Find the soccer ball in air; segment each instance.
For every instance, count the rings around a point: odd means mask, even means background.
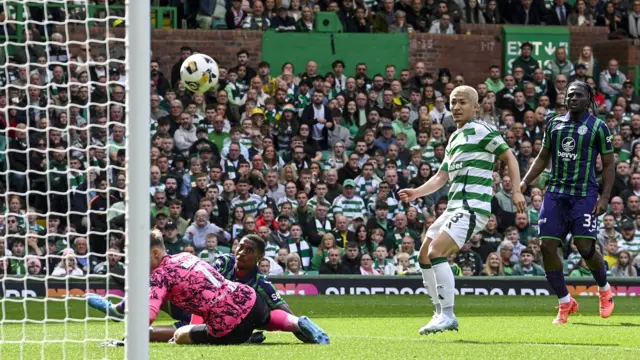
[[[219,78],[219,69],[217,64],[211,57],[204,54],[193,54],[186,59],[183,63],[180,70],[180,76],[185,88],[193,92],[200,93],[205,93],[217,85]]]

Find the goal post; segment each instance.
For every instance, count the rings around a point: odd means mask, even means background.
[[[128,173],[140,174],[134,177],[127,175],[127,254],[126,296],[127,298],[126,331],[128,338],[126,342],[126,359],[145,360],[149,359],[148,303],[149,281],[149,261],[150,197],[149,193],[150,183],[149,171],[150,167],[150,141],[149,130],[150,108],[150,56],[151,48],[150,1],[128,0],[128,11],[126,15],[126,33],[128,78],[128,128],[129,132],[128,151]]]
[[[114,6],[110,2],[55,0],[0,0],[0,208],[0,359],[149,359],[148,307],[150,208],[150,52],[151,42],[150,0],[125,0]],[[124,321],[118,323],[90,308],[84,296],[93,292],[127,302]],[[110,340],[120,340],[125,336],[125,348],[99,347]]]

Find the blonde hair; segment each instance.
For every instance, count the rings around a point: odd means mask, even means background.
[[[485,264],[484,269],[483,269],[487,276],[493,276],[493,272],[489,264],[489,259],[492,255],[497,257],[499,261],[498,270],[498,276],[503,276],[504,274],[504,268],[500,254],[497,252],[492,252],[488,254],[486,263]]]
[[[323,251],[327,250],[329,250],[324,247],[324,240],[330,238],[333,242],[332,246],[329,249],[337,247],[337,242],[334,235],[331,233],[325,233],[322,237],[321,242],[321,246],[318,248],[317,253],[322,255]]]
[[[458,93],[462,93],[467,95],[472,102],[473,106],[478,104],[478,99],[479,97],[477,92],[473,87],[465,85],[462,85],[455,88],[454,89],[450,95],[450,99],[451,98]]]
[[[293,181],[293,182],[297,181],[298,177],[297,171],[296,167],[291,164],[286,164],[288,165],[283,166],[281,172],[280,180],[286,183],[288,181]],[[286,179],[286,173],[287,169],[291,169],[293,174],[293,179],[291,180]]]

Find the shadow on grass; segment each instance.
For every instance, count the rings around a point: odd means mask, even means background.
[[[563,345],[570,346],[593,347],[610,347],[614,348],[620,346],[617,344],[589,344],[567,343],[559,342],[555,343],[541,342],[536,342],[498,341],[486,341],[464,340],[455,340],[451,341],[442,341],[445,342],[456,343],[461,344],[484,345],[556,345],[560,346]]]
[[[603,324],[589,323],[575,322],[577,323],[572,323],[572,325],[586,326],[597,327],[640,327],[640,324],[632,323],[627,323],[607,324]]]

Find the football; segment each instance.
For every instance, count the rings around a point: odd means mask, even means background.
[[[193,92],[200,93],[204,93],[215,87],[217,85],[219,78],[219,69],[217,63],[210,56],[203,54],[193,54],[186,59],[183,63],[180,70],[180,76],[185,88]]]

